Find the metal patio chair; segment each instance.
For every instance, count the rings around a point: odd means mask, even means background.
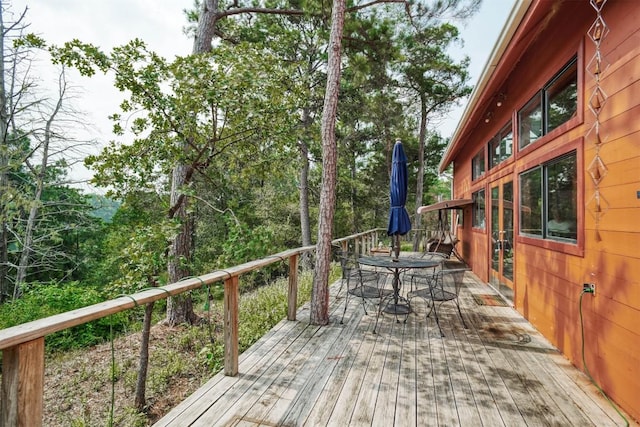
[[[362,268],[353,257],[341,257],[342,277],[341,289],[346,284],[346,290],[345,303],[342,316],[340,323],[342,324],[351,297],[360,298],[365,315],[368,315],[367,304],[378,304],[375,300],[379,300],[388,295],[392,294],[394,290],[383,288],[387,278],[387,273]]]
[[[410,300],[417,297],[425,300],[430,308],[426,316],[428,318],[433,311],[441,337],[445,336],[442,330],[438,313],[438,307],[448,301],[454,302],[464,327],[468,328],[462,315],[458,299],[460,291],[463,285],[465,273],[470,269],[462,268],[458,269],[439,269],[430,279],[426,276],[422,279],[415,281],[415,287],[408,294],[408,299]]]

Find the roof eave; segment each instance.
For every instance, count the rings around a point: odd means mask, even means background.
[[[500,35],[485,65],[482,73],[476,85],[473,90],[460,120],[447,147],[439,165],[439,172],[443,173],[453,160],[453,158],[459,148],[461,141],[460,137],[468,125],[469,118],[479,106],[485,88],[492,79],[500,61],[512,40],[514,35],[528,10],[533,0],[516,0]]]

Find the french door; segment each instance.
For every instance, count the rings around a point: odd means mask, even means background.
[[[514,201],[513,182],[510,180],[503,179],[492,183],[490,192],[491,198],[490,249],[490,281],[504,296],[513,301],[513,270],[514,252],[513,248],[514,238]]]

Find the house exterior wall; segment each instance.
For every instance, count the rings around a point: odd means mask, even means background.
[[[521,313],[575,365],[584,369],[581,335],[584,331],[584,357],[589,373],[613,400],[636,420],[640,420],[640,8],[636,2],[620,0],[606,3],[602,16],[609,30],[600,46],[603,63],[600,86],[607,96],[598,118],[602,143],[597,146],[593,128],[596,117],[588,106],[597,81],[585,69],[590,67],[596,47],[587,34],[597,15],[589,1],[542,2],[534,1],[532,7],[541,19],[525,18],[520,25],[520,40],[527,40],[515,63],[499,65],[494,79],[487,87],[507,93],[503,105],[495,106],[495,92],[480,94],[482,110],[476,114],[461,135],[460,148],[453,157],[455,198],[471,198],[475,191],[485,188],[487,221],[490,221],[491,184],[499,179],[512,181],[514,187],[513,306]],[[538,90],[576,53],[578,64],[578,110],[576,116],[519,152],[516,139],[512,156],[479,179],[471,180],[471,159],[511,118],[516,135],[517,113]],[[578,234],[576,244],[523,236],[519,229],[519,210],[515,205],[520,198],[519,177],[522,172],[573,150],[577,153],[577,208]],[[462,255],[482,280],[489,281],[491,242],[489,223],[485,230],[471,227],[472,207],[464,210],[464,225],[458,229]],[[591,175],[598,158],[602,164],[600,181],[596,185]],[[596,295],[582,294],[582,285],[588,281],[596,284]],[[517,43],[509,46],[505,55],[520,48]],[[597,208],[596,198],[600,200],[600,213]]]

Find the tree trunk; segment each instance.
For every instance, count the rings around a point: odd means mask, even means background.
[[[5,65],[4,60],[0,62],[0,194],[5,193],[8,186],[8,176],[7,174],[9,162],[7,144],[8,120],[7,97],[5,88],[6,84],[5,77]],[[3,302],[5,298],[9,293],[8,268],[8,233],[7,214],[5,208],[4,201],[0,197],[0,302]],[[3,12],[4,8],[0,6],[0,58],[5,58],[4,39],[5,29]]]
[[[357,173],[356,156],[353,151],[348,154],[350,157],[349,167],[350,171],[350,182],[349,201],[351,212],[351,227],[350,234],[357,233],[360,229],[360,224],[358,212],[359,207],[357,205],[357,189],[355,184],[357,177]]]
[[[308,181],[309,171],[308,146],[305,142],[301,141],[299,145],[300,149],[300,185],[299,189],[300,207],[301,237],[302,245],[306,246],[311,244],[310,216],[309,213],[309,183]]]
[[[146,383],[149,358],[150,333],[154,303],[153,301],[145,306],[145,312],[141,340],[138,375],[135,394],[135,406],[138,411],[143,412],[146,405]]]
[[[299,142],[300,157],[299,198],[300,208],[299,206],[301,230],[301,241],[303,246],[311,245],[311,231],[309,205],[309,171],[310,167],[309,163],[309,149],[305,139],[308,133],[307,130],[310,125],[310,117],[309,108],[305,107],[302,113],[302,123],[305,130],[303,134],[303,138]],[[301,263],[305,269],[311,268],[310,253],[304,253],[301,258]]]
[[[26,280],[33,239],[33,234],[45,183],[45,179],[48,167],[49,156],[49,150],[53,134],[52,126],[58,114],[62,108],[67,86],[64,68],[59,75],[59,90],[57,104],[46,122],[42,148],[42,157],[40,163],[40,168],[35,175],[36,179],[36,187],[27,222],[23,239],[23,247],[18,267],[13,298],[15,299],[21,296],[22,292],[22,286]]]
[[[427,112],[426,101],[422,95],[421,97],[421,117],[419,134],[418,153],[418,163],[419,161],[416,185],[416,209],[422,205],[423,200],[425,152],[426,131],[427,123]],[[422,234],[420,230],[421,224],[421,215],[416,213],[415,216],[414,226],[415,234],[414,233],[413,252],[418,252]]]
[[[214,36],[217,23],[218,0],[204,0],[201,7],[199,19],[194,39],[193,54],[205,53],[211,51],[212,45],[212,41]]]
[[[179,219],[181,223],[181,229],[171,244],[169,252],[168,269],[169,281],[174,284],[190,274],[189,265],[191,258],[193,235],[193,222],[188,213],[188,198],[182,194],[182,188],[188,184],[187,174],[188,168],[185,164],[175,165],[172,176],[171,206],[176,207],[174,217]],[[167,305],[167,315],[164,323],[173,326],[184,323],[193,324],[198,319],[193,310],[193,304],[189,294],[181,294],[181,295],[168,298]]]
[[[331,257],[331,245],[333,224],[335,209],[337,162],[337,151],[335,129],[340,81],[341,40],[344,26],[345,0],[335,0],[332,9],[332,22],[328,56],[327,84],[326,88],[321,126],[322,140],[323,164],[318,231],[318,239],[316,252],[317,258],[316,267],[314,271],[313,287],[311,300],[310,323],[316,325],[325,325],[329,323],[328,308],[329,298],[328,285]]]
[[[171,198],[171,208],[174,212],[173,217],[178,219],[182,224],[181,229],[171,245],[168,263],[169,281],[173,283],[178,281],[189,275],[188,262],[192,259],[193,239],[193,219],[188,216],[188,197],[183,195],[182,190],[191,181],[187,177],[188,166],[180,162],[175,165],[172,175]],[[193,54],[202,54],[210,51],[216,24],[217,0],[204,0],[202,6],[193,46]],[[182,295],[168,298],[167,305],[167,315],[164,323],[172,326],[183,323],[193,323],[198,319],[193,310],[193,304],[190,295]],[[184,141],[181,148],[186,151],[190,149]]]

